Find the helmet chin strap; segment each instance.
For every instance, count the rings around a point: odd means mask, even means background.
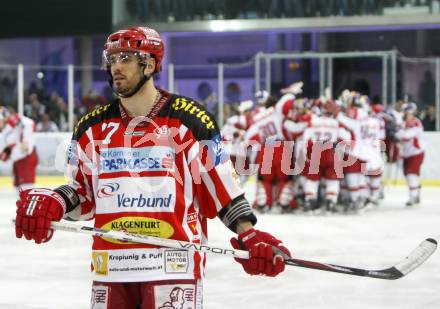
[[[148,76],[144,74],[142,78],[134,88],[127,94],[123,94],[116,91],[113,87],[113,78],[110,71],[108,71],[109,75],[110,75],[109,82],[110,86],[114,93],[120,97],[124,98],[128,98],[131,97],[138,92],[147,81],[151,78],[152,74],[148,75]],[[143,66],[142,68],[142,72],[143,72],[146,66]]]

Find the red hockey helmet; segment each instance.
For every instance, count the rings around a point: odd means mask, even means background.
[[[384,108],[382,104],[372,104],[371,107],[372,112],[376,114],[382,113],[384,110]]]
[[[141,55],[147,54],[153,57],[156,61],[155,72],[160,72],[162,61],[164,54],[164,45],[160,36],[156,30],[146,27],[135,27],[118,31],[110,35],[109,36],[104,46],[103,55],[103,59],[106,60],[108,55],[120,52],[131,52],[138,53]]]

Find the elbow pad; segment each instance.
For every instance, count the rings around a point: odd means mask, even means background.
[[[221,210],[218,215],[223,222],[232,232],[236,233],[236,227],[239,220],[246,221],[250,221],[255,226],[257,219],[251,208],[248,201],[245,199],[244,195],[240,195],[231,201],[229,205]]]
[[[56,192],[63,198],[66,203],[66,213],[70,212],[74,209],[80,204],[80,200],[78,195],[74,189],[68,185],[63,185],[53,190]]]

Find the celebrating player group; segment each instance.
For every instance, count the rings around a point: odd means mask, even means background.
[[[401,159],[403,163],[403,171],[409,187],[409,196],[407,206],[418,204],[420,200],[420,189],[419,174],[424,155],[424,146],[422,137],[423,127],[416,115],[417,107],[414,102],[402,102],[395,108],[384,109],[382,105],[372,103],[368,97],[354,91],[344,90],[335,101],[327,91],[326,95],[316,99],[301,97],[303,82],[297,82],[282,90],[279,100],[265,91],[258,91],[252,104],[245,100],[238,109],[240,113],[229,118],[222,130],[226,145],[238,174],[243,175],[242,180],[246,180],[246,176],[256,172],[258,176],[257,182],[256,197],[253,207],[261,212],[266,212],[278,205],[283,213],[303,211],[322,212],[356,212],[370,205],[378,205],[383,195],[382,175],[387,161],[391,164]]]

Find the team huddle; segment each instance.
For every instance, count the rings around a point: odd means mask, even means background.
[[[265,91],[256,92],[255,104],[245,101],[239,107],[240,114],[228,118],[222,130],[224,140],[237,173],[245,180],[247,175],[257,172],[257,191],[253,207],[263,213],[278,205],[282,212],[302,211],[325,212],[355,212],[369,205],[377,205],[383,196],[382,179],[386,162],[395,162],[402,158],[403,170],[409,189],[409,197],[407,206],[420,203],[420,168],[424,158],[423,127],[416,115],[417,109],[416,103],[404,102],[397,108],[384,109],[381,104],[372,104],[367,96],[345,89],[336,101],[328,95],[315,99],[300,97],[303,83],[299,82],[281,90],[282,96],[278,100]]]

